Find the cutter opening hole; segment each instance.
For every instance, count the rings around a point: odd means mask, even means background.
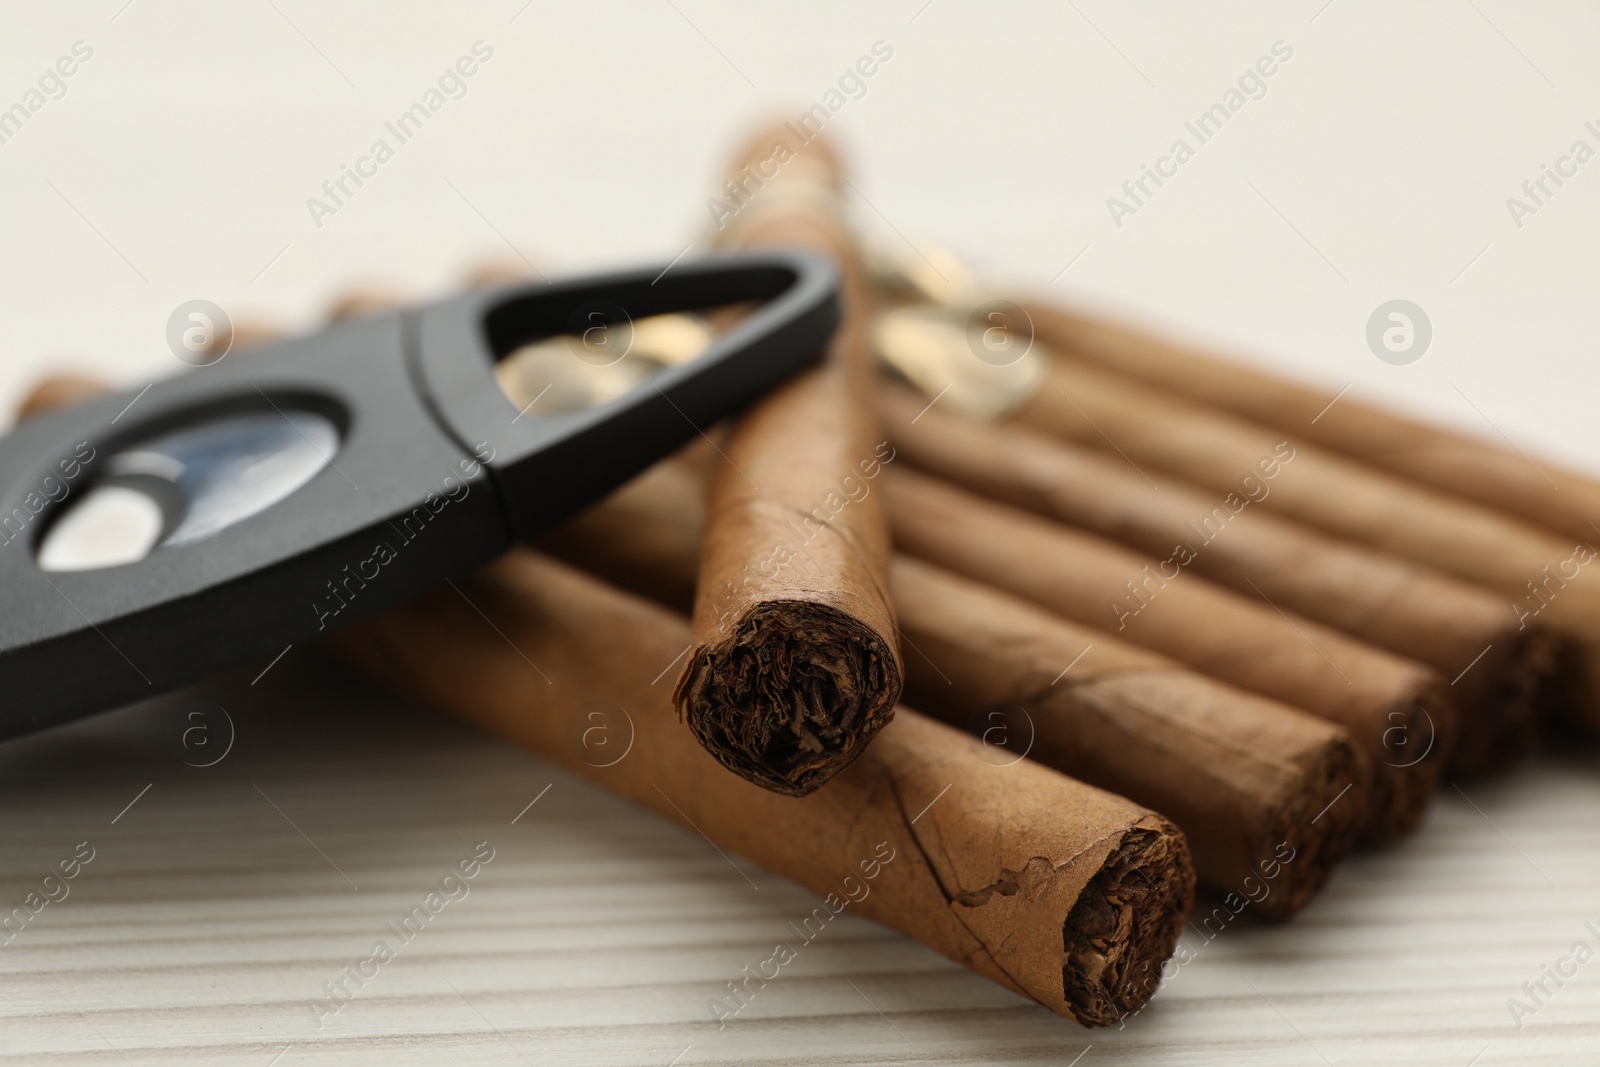
[[[205,539],[256,514],[293,493],[331,463],[340,443],[340,429],[326,416],[307,409],[299,408],[211,417],[127,446],[107,458],[88,487],[63,501],[38,544],[36,559],[41,569],[54,572],[91,570],[135,563],[155,552]]]

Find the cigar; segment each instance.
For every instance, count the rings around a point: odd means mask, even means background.
[[[1160,965],[1173,951],[1192,897],[1194,877],[1183,835],[1161,815],[1027,761],[1001,772],[975,758],[963,734],[903,709],[863,756],[805,799],[784,797],[724,772],[677,721],[668,693],[649,677],[681,653],[690,631],[685,619],[534,552],[517,548],[468,580],[358,624],[326,644],[337,656],[396,693],[446,710],[698,832],[720,849],[739,854],[826,897],[755,974],[736,975],[708,1001],[711,1016],[725,1024],[844,907],[893,927],[981,974],[1087,1026],[1105,1026],[1140,1008],[1152,993]]]
[[[881,465],[865,326],[866,287],[840,220],[838,163],[815,140],[800,147],[782,126],[756,137],[734,171],[741,207],[726,225],[722,243],[740,248],[782,243],[828,253],[841,267],[844,318],[822,364],[760,401],[736,424],[723,449],[726,459],[711,481],[693,622],[693,644],[673,693],[678,709],[707,750],[732,771],[773,791],[797,797],[814,790],[857,757],[893,714],[903,683],[888,587],[889,533],[879,494],[860,493]]]
[[[469,265],[463,273],[462,280],[466,288],[478,289],[511,282],[529,281],[543,276],[538,267],[525,259],[498,256],[484,258]]]
[[[1124,462],[1015,425],[983,423],[927,407],[927,398],[903,388],[879,389],[880,410],[898,455],[918,468],[980,493],[1116,540],[1247,595],[1269,598],[1274,604],[1433,667],[1449,678],[1462,723],[1449,770],[1467,778],[1500,769],[1528,750],[1537,733],[1535,694],[1554,668],[1555,647],[1551,636],[1535,625],[1520,630],[1500,597],[1437,572],[1329,536],[1254,507],[1270,493],[1282,464],[1274,457],[1255,473],[1247,491],[1211,495],[1163,476],[1157,489]]]
[[[285,335],[283,328],[276,322],[247,319],[232,323],[230,353],[256,347],[281,340]]]
[[[1222,493],[1242,491],[1243,478],[1259,476],[1258,463],[1270,458],[1287,459],[1259,506],[1335,535],[1451,574],[1501,595],[1517,632],[1540,625],[1567,642],[1551,697],[1563,711],[1600,732],[1600,567],[1591,566],[1598,553],[1587,541],[1576,543],[1507,515],[1390,474],[1237,417],[1197,405],[1182,398],[1080,360],[1054,359],[1051,384],[1015,417],[1030,426],[1092,448],[1113,451],[1159,483],[1163,472]]]
[[[1443,679],[1431,668],[1377,649],[1321,625],[1217,586],[1196,575],[1162,575],[1159,561],[1087,533],[985,499],[904,468],[890,473],[889,500],[897,546],[907,553],[1034,602],[1067,619],[1108,632],[1246,690],[1270,697],[1348,728],[1368,756],[1374,785],[1364,835],[1384,843],[1416,829],[1441,778],[1457,731],[1456,712]]]
[[[74,373],[53,373],[37,381],[19,403],[16,409],[16,420],[20,421],[55,409],[73,406],[104,394],[109,388],[102,379],[92,375],[82,375]]]
[[[1307,904],[1362,826],[1367,811],[1367,759],[1347,730],[1274,701],[1232,688],[1149,652],[1060,619],[1032,605],[906,556],[895,557],[891,582],[907,652],[908,691],[918,709],[979,734],[975,754],[1001,768],[1025,756],[1161,812],[1179,824],[1189,841],[1200,882],[1221,894],[1233,893],[1263,919],[1287,919]],[[620,585],[675,608],[692,599],[697,548],[704,521],[699,474],[682,462],[659,463],[545,538],[542,546]]]
[[[370,283],[347,288],[331,302],[325,314],[327,321],[335,322],[364,317],[385,312],[404,305],[408,302],[405,290],[399,285],[380,283]]]
[[[1593,543],[1600,515],[1600,482],[1540,457],[1536,464],[1518,452],[1423,423],[1343,395],[1335,396],[1257,371],[1221,357],[1107,320],[1080,314],[1041,301],[1023,302],[1040,339],[1064,352],[1309,441],[1410,479],[1471,500],[1585,543]]]
[[[15,416],[18,421],[59,408],[74,406],[104,394],[111,386],[97,374],[70,372],[53,372],[36,381],[16,408]],[[272,341],[283,335],[275,325],[253,320],[245,320],[231,324],[227,330],[211,337],[203,351],[209,357],[219,349],[226,354]]]

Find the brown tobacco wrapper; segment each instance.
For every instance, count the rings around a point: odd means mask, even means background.
[[[57,372],[47,375],[35,383],[16,408],[16,417],[18,421],[52,410],[72,406],[102,395],[113,387],[99,375]],[[227,330],[213,337],[202,353],[213,362],[228,354],[279,340],[283,335],[278,327],[264,322],[247,320],[230,324]]]
[[[283,329],[276,323],[254,320],[244,320],[232,324],[231,331],[229,353],[261,346],[281,340],[285,335]]]
[[[908,692],[930,714],[978,732],[991,761],[1027,757],[1159,809],[1178,823],[1189,840],[1202,884],[1253,899],[1252,913],[1268,919],[1287,919],[1306,905],[1353,842],[1367,814],[1366,760],[1346,730],[1271,700],[1234,689],[1181,667],[1172,661],[1066,622],[1022,601],[903,555],[894,564],[894,589],[908,647]]]
[[[908,553],[1030,600],[1068,619],[1107,631],[1249,691],[1265,695],[1346,727],[1359,741],[1371,762],[1372,798],[1364,833],[1376,841],[1388,841],[1415,829],[1441,779],[1458,726],[1446,683],[1431,669],[1364,644],[1306,619],[1297,619],[1188,574],[1165,580],[1154,574],[1156,561],[1096,537],[976,496],[908,470],[892,471],[889,496],[897,544]],[[1127,584],[1137,582],[1144,595],[1131,593]]]
[[[781,243],[824,252],[842,267],[844,319],[823,363],[757,403],[732,431],[724,449],[726,460],[712,479],[693,624],[693,643],[673,698],[695,735],[726,767],[766,788],[793,796],[808,794],[853,760],[891,717],[903,683],[887,580],[890,550],[887,521],[877,494],[858,498],[858,489],[880,464],[864,323],[866,293],[837,209],[837,164],[819,145],[792,146],[793,135],[781,127],[754,140],[738,176],[783,142],[790,157],[735,218],[726,243],[743,248]]]
[[[1066,622],[1031,605],[901,555],[893,562],[892,585],[907,646],[908,683],[923,711],[982,735],[972,743],[975,755],[1001,768],[1027,757],[1160,811],[1177,821],[1190,843],[1200,880],[1211,888],[1253,899],[1252,910],[1262,918],[1285,919],[1309,902],[1366,818],[1366,759],[1346,730],[1266,698],[1241,692],[1148,652]],[[696,549],[704,520],[696,474],[679,462],[655,466],[544,540],[545,546],[621,584],[677,608],[692,598]]]
[[[463,282],[468,288],[477,289],[512,282],[522,282],[543,278],[543,274],[536,265],[526,259],[505,257],[491,257],[478,260],[469,265],[463,274]]]
[[[403,287],[395,284],[371,283],[347,288],[328,307],[325,316],[330,322],[335,322],[364,317],[389,311],[408,304],[407,294]]]
[[[330,639],[327,646],[367,675],[406,696],[441,707],[701,833],[717,844],[822,894],[838,893],[845,878],[859,881],[874,859],[882,864],[855,911],[892,926],[983,975],[1087,1026],[1107,1025],[1143,1006],[1162,962],[1172,953],[1192,898],[1193,874],[1183,836],[1160,815],[1029,762],[1001,771],[975,759],[960,733],[904,710],[867,751],[825,787],[802,799],[784,797],[728,774],[682,729],[663,690],[647,681],[654,668],[679,656],[690,631],[682,618],[528,550],[515,550],[469,580],[371,619]],[[597,713],[632,741],[622,758],[588,751]]]
[[[1528,750],[1538,730],[1534,696],[1555,665],[1553,637],[1535,626],[1520,630],[1501,597],[1428,569],[1327,536],[1254,507],[1231,510],[1222,495],[1193,490],[1164,478],[1158,490],[1123,462],[1017,426],[990,425],[944,413],[906,389],[880,389],[880,406],[898,454],[914,465],[977,492],[1072,524],[1164,558],[1186,545],[1193,559],[1184,567],[1247,595],[1267,596],[1273,603],[1435,668],[1449,678],[1461,713],[1461,730],[1451,763],[1451,771],[1468,777],[1501,768]],[[1274,457],[1250,494],[1236,493],[1240,502],[1270,491],[1283,465]]]
[[[1536,464],[1515,451],[1423,423],[1346,396],[1326,393],[1277,378],[1226,359],[1103,319],[1082,315],[1040,301],[1025,305],[1040,339],[1072,356],[1089,359],[1117,371],[1362,460],[1369,464],[1505,512],[1573,539],[1592,543],[1600,533],[1600,482],[1540,458]]]
[[[1499,512],[1395,476],[1291,437],[1294,458],[1272,482],[1272,492],[1258,505],[1334,534],[1454,575],[1507,597],[1507,612],[1519,629],[1539,625],[1567,640],[1555,697],[1560,708],[1600,732],[1600,568],[1596,548],[1586,541],[1577,544]],[[1285,439],[1282,434],[1078,360],[1055,358],[1051,383],[1016,418],[1038,429],[1098,449],[1109,449],[1108,438],[1126,459],[1150,470],[1165,470],[1215,491],[1230,491]]]
[[[16,418],[20,421],[55,409],[73,406],[104,394],[110,388],[103,380],[95,376],[61,373],[50,375],[36,382],[17,407]]]

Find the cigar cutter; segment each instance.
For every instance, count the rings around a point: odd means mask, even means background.
[[[518,541],[535,537],[818,358],[838,321],[837,274],[825,259],[770,250],[549,283],[504,285],[416,308],[339,322],[316,334],[245,352],[154,384],[27,420],[0,442],[0,737],[32,731],[276,655],[485,563]],[[754,309],[683,360],[645,358],[633,345],[668,315],[735,304]],[[587,366],[577,391],[556,378],[528,399],[503,385],[508,355],[534,350],[533,367],[568,360]]]

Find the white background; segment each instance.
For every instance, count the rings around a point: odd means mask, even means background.
[[[243,317],[308,329],[341,286],[381,279],[419,296],[448,290],[477,258],[526,256],[549,270],[673,256],[692,240],[703,246],[711,195],[734,145],[760,117],[798,115],[879,39],[895,54],[830,124],[850,159],[861,218],[887,233],[945,245],[1021,287],[1042,289],[1203,338],[1336,391],[1344,385],[1492,437],[1463,394],[1509,438],[1592,468],[1600,427],[1590,418],[1596,305],[1589,297],[1600,203],[1600,160],[1589,163],[1518,229],[1505,201],[1556,159],[1600,117],[1600,81],[1591,59],[1600,13],[1579,4],[1512,5],[1501,0],[1183,5],[904,3],[717,4],[699,0],[569,3],[312,5],[293,0],[222,5],[113,0],[15,9],[0,40],[0,106],[13,102],[78,39],[95,55],[0,151],[5,254],[0,259],[0,403],[31,373],[66,357],[131,383],[180,369],[163,342],[166,317],[181,302],[202,296]],[[339,213],[316,228],[305,203],[480,38],[495,56]],[[1137,215],[1115,227],[1105,204],[1280,39],[1295,51],[1268,83]],[[1376,305],[1398,297],[1421,304],[1434,323],[1433,348],[1413,366],[1385,366],[1365,348],[1364,324]]]

